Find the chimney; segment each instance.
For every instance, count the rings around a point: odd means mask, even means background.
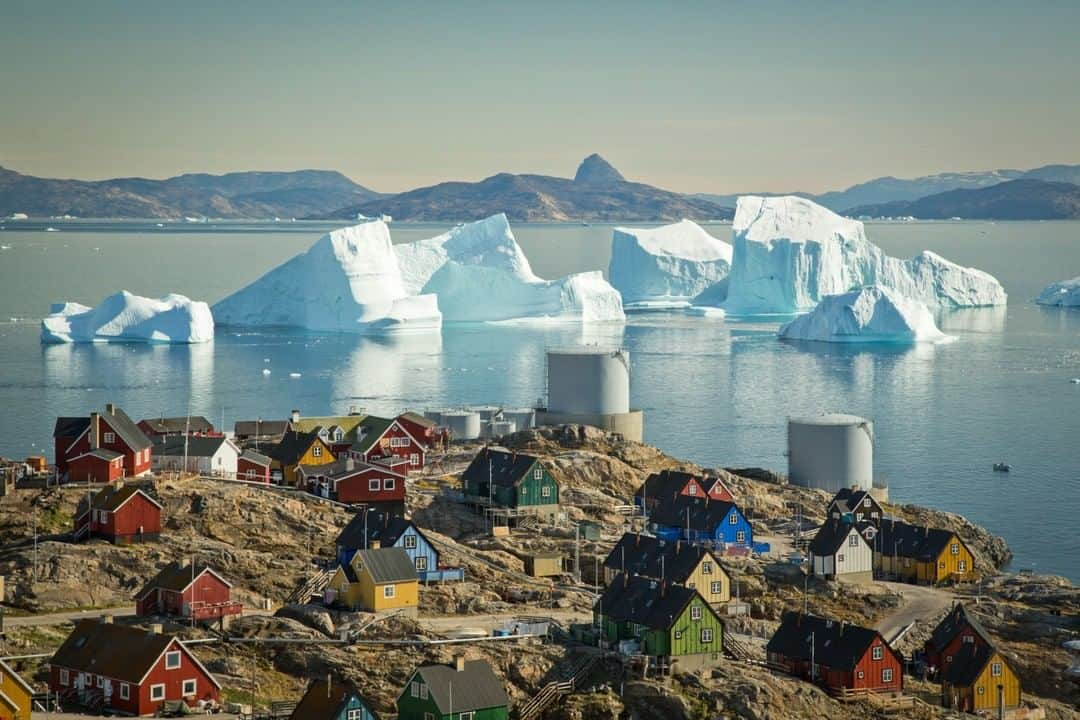
[[[114,616],[111,614],[105,614],[99,617],[99,621],[103,624],[113,624]]]
[[[454,657],[454,667],[457,672],[463,672],[465,668],[465,659],[464,655],[460,654]]]
[[[115,415],[116,406],[112,403],[107,403],[105,407],[107,414],[111,416]]]
[[[161,635],[163,632],[163,625],[156,623],[149,626],[149,634],[154,635]]]
[[[376,550],[381,548],[381,542],[378,540],[370,540],[368,544],[368,549]]]
[[[345,468],[348,472],[354,470],[355,466],[354,460],[351,455],[346,457]]]
[[[328,673],[327,676],[327,698],[330,699],[332,690],[332,675]]]
[[[89,438],[89,442],[90,450],[94,450],[100,448],[100,431],[99,427],[100,415],[96,412],[92,412],[90,415]]]
[[[291,422],[295,423],[299,422],[300,418],[300,411],[297,409],[293,409],[290,416]]]

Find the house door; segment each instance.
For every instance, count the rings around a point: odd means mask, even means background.
[[[86,680],[85,674],[79,673],[76,679],[76,689],[81,692],[85,688]]]
[[[103,693],[104,701],[105,705],[110,705],[113,690],[111,680],[106,677],[103,682]]]

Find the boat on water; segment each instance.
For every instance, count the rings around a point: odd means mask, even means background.
[[[993,468],[994,472],[1004,472],[1006,473],[1011,471],[1011,466],[1007,463],[1003,462],[994,463]]]

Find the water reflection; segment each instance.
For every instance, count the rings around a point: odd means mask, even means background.
[[[951,333],[962,332],[986,334],[1005,332],[1008,310],[1008,306],[1000,306],[956,309],[939,311],[936,315],[936,321],[940,329],[947,334]]]
[[[1037,306],[1039,312],[1038,316],[1045,331],[1076,335],[1080,334],[1080,308],[1066,308],[1042,306]]]

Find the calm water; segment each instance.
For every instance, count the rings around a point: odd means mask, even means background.
[[[364,338],[278,333],[220,333],[214,343],[196,347],[100,346],[40,346],[37,322],[51,302],[71,299],[90,304],[120,288],[155,296],[172,290],[213,302],[310,245],[325,227],[300,223],[286,228],[182,228],[183,232],[134,225],[55,233],[0,230],[0,295],[0,454],[51,453],[50,436],[55,415],[84,413],[113,399],[134,415],[198,413],[230,427],[235,418],[282,417],[293,407],[312,415],[358,407],[373,412],[479,403],[530,404],[544,393],[544,348],[578,342],[622,343],[632,351],[634,404],[646,410],[646,439],[674,454],[708,465],[759,465],[784,469],[786,417],[839,409],[874,419],[877,431],[876,471],[889,480],[893,499],[957,511],[1005,536],[1016,553],[1016,567],[1080,577],[1080,387],[1068,381],[1080,375],[1080,311],[1043,310],[1029,301],[1048,283],[1080,274],[1080,223],[871,224],[869,235],[890,253],[907,257],[924,248],[996,274],[1011,295],[1008,309],[971,310],[945,315],[939,323],[959,341],[943,346],[909,349],[796,346],[776,340],[776,323],[739,323],[661,314],[635,315],[626,325],[546,328],[447,326],[440,337]],[[514,229],[538,273],[547,277],[608,266],[611,227],[523,225]],[[393,226],[395,241],[407,241],[440,233],[446,226]],[[991,464],[1002,459],[1013,465],[1010,475],[993,474]],[[716,225],[711,232],[726,239],[730,228]]]

